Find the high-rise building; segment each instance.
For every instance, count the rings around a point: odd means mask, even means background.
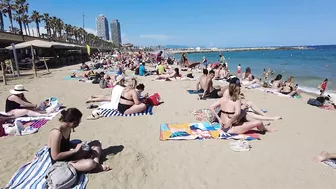
[[[116,18],[115,20],[112,20],[111,25],[110,24],[112,42],[117,45],[120,46],[122,44],[121,35],[120,23],[119,22]]]
[[[108,21],[105,17],[105,16],[101,14],[97,17],[96,22],[97,36],[104,40],[108,40],[110,39],[109,36],[109,32]]]

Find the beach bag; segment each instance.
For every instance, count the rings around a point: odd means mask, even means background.
[[[46,188],[49,189],[68,189],[73,187],[77,182],[77,172],[74,167],[67,163],[67,162],[59,161],[61,162],[57,162],[50,167],[47,172],[46,179]]]
[[[40,105],[40,109],[41,111],[45,111],[49,113],[51,113],[57,111],[61,105],[56,98],[52,97],[50,98],[48,98],[43,101]]]
[[[160,99],[161,101],[160,95],[157,93],[156,93],[152,95],[147,98],[147,104],[149,104],[153,106],[158,106],[160,103]]]
[[[107,88],[107,81],[105,79],[101,79],[103,80],[100,80],[99,85],[101,89],[103,89]]]
[[[307,102],[307,104],[314,106],[321,107],[323,104],[316,99],[310,98]]]

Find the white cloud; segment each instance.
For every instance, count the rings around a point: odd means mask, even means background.
[[[168,39],[169,38],[171,37],[163,34],[147,34],[145,35],[140,35],[140,39],[141,38],[153,39],[163,41]]]

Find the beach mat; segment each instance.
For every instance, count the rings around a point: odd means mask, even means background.
[[[336,159],[329,159],[325,161],[323,161],[324,164],[334,169],[336,169]]]
[[[188,90],[186,91],[190,94],[202,94],[204,91],[202,89],[197,91],[193,90]]]
[[[148,106],[146,109],[146,111],[142,113],[128,114],[123,114],[118,111],[119,110],[112,109],[108,109],[98,108],[98,110],[100,110],[103,117],[110,117],[121,116],[130,117],[135,116],[152,115],[153,113],[152,111],[153,107],[154,106]]]
[[[83,79],[78,77],[65,76],[64,79],[65,80],[78,80]]]
[[[45,189],[46,187],[46,181],[45,177],[47,173],[48,168],[52,165],[51,163],[51,159],[48,151],[48,147],[46,146],[42,148],[35,154],[35,155],[34,159],[23,166],[15,173],[5,188],[12,189],[16,188],[35,189]],[[72,188],[75,189],[84,189],[88,181],[88,179],[87,174],[78,174],[78,182],[76,186]]]
[[[202,139],[200,140],[207,139],[231,139],[254,140],[258,140],[260,139],[259,134],[255,133],[256,132],[251,132],[244,134],[234,134],[224,133],[224,132],[220,130],[220,126],[218,123],[214,124],[213,125],[208,122],[203,122],[199,123],[195,123],[173,124],[161,124],[160,127],[160,139],[161,141],[172,140],[189,140]]]

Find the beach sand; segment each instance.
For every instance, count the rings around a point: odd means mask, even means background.
[[[70,66],[52,70],[52,74],[36,79],[26,79],[22,81],[12,81],[6,87],[1,84],[0,97],[0,107],[4,108],[5,100],[14,84],[23,83],[29,91],[26,96],[32,103],[37,103],[45,98],[53,96],[68,107],[78,107],[84,114],[82,122],[71,137],[86,140],[99,139],[103,144],[103,148],[114,147],[109,149],[115,153],[110,154],[104,163],[112,166],[114,170],[104,173],[90,174],[87,188],[113,188],[117,189],[132,188],[156,189],[217,188],[244,188],[249,189],[272,188],[306,188],[310,189],[320,188],[327,189],[336,188],[335,178],[336,172],[332,169],[319,163],[312,162],[312,158],[322,150],[336,151],[334,142],[336,130],[335,123],[335,112],[322,110],[308,105],[304,100],[281,97],[255,90],[242,90],[248,100],[252,101],[261,108],[267,109],[269,115],[282,115],[283,120],[272,122],[271,126],[279,131],[261,136],[262,140],[251,142],[252,148],[251,152],[233,152],[229,147],[229,141],[223,140],[165,141],[161,142],[159,138],[159,127],[161,123],[177,123],[196,122],[195,118],[190,111],[209,107],[215,100],[198,100],[196,95],[189,95],[186,90],[195,88],[195,81],[169,82],[151,81],[151,78],[139,78],[139,82],[145,83],[146,87],[145,91],[150,93],[159,92],[164,103],[153,109],[154,116],[127,117],[113,117],[90,121],[84,119],[90,115],[92,110],[87,110],[85,102],[90,95],[97,94],[111,94],[110,89],[101,90],[98,85],[79,82],[75,80],[66,81],[62,79],[78,66]],[[53,119],[40,129],[38,133],[26,136],[12,136],[0,138],[0,187],[4,187],[8,182],[17,169],[32,159],[34,153],[47,143],[48,134],[51,129],[59,124],[58,119]]]

